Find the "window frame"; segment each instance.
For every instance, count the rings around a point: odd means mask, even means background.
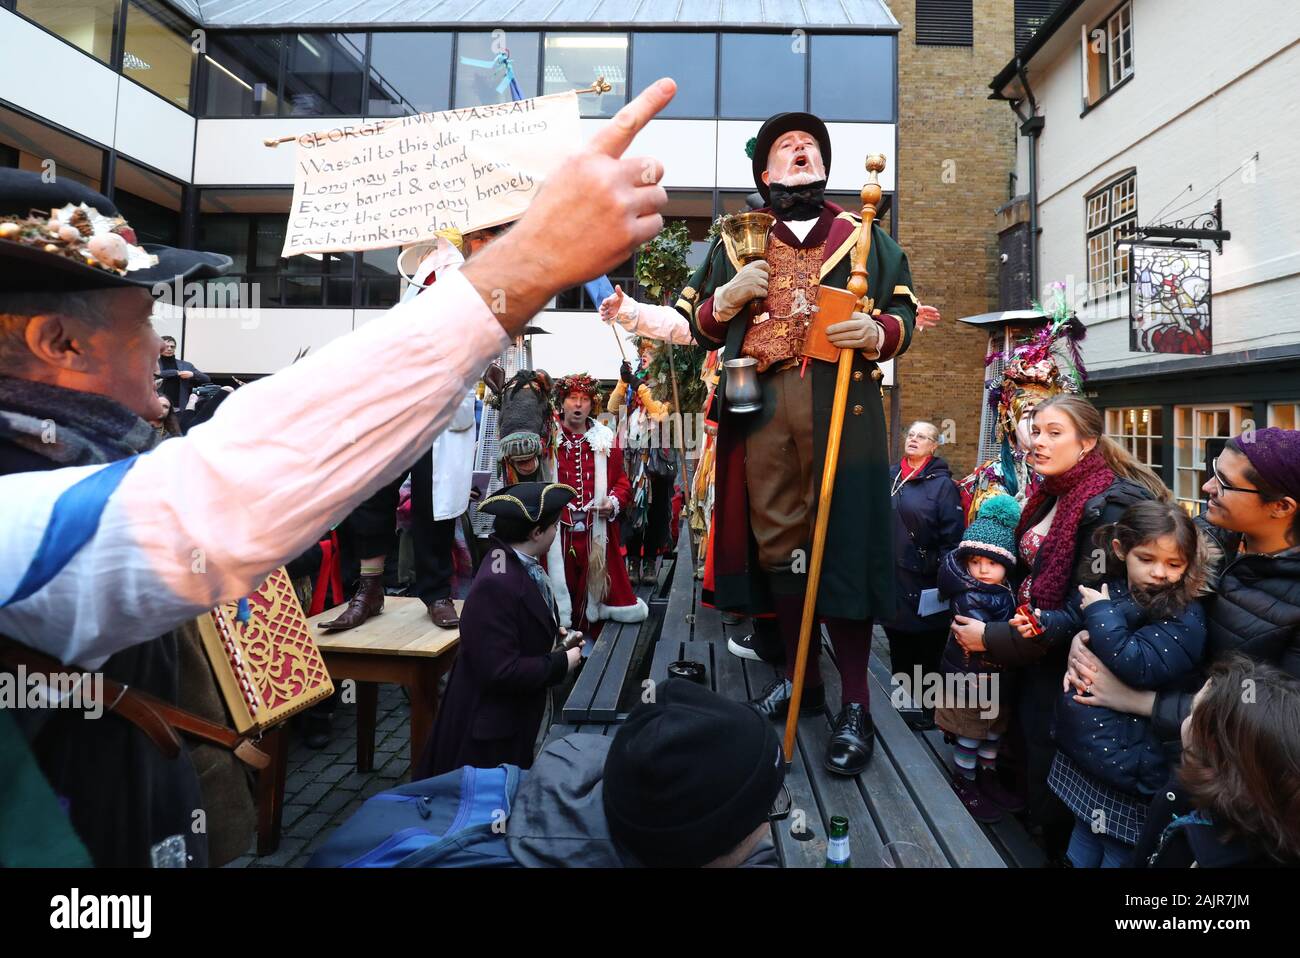
[[[1131,236],[1138,223],[1136,176],[1137,170],[1133,167],[1112,176],[1084,194],[1084,255],[1088,302],[1094,302],[1125,293],[1129,287],[1128,274],[1131,250],[1117,246],[1119,239]],[[1099,287],[1100,279],[1094,276],[1094,264],[1100,265],[1100,258],[1094,256],[1094,241],[1104,239],[1105,263],[1108,269],[1106,288]],[[1121,198],[1127,193],[1127,209],[1116,216],[1117,190]],[[1104,198],[1105,218],[1094,218],[1094,200],[1099,208]],[[1128,228],[1127,232],[1120,233],[1121,228]]]
[[[1105,434],[1124,448],[1140,462],[1144,463],[1163,479],[1163,457],[1162,450],[1165,437],[1163,421],[1159,422],[1160,432],[1152,431],[1157,421],[1163,419],[1163,406],[1134,406],[1112,407],[1104,410],[1106,427]],[[1139,442],[1146,442],[1146,456],[1139,455],[1138,447]],[[1147,430],[1143,432],[1137,421],[1139,412]]]
[[[1227,436],[1238,435],[1242,430],[1242,421],[1253,418],[1253,405],[1250,401],[1224,402],[1174,405],[1173,431],[1174,475],[1165,480],[1173,492],[1174,501],[1194,517],[1204,512],[1207,500],[1201,498],[1203,484],[1208,481],[1209,464],[1206,460],[1206,448],[1209,440],[1226,438],[1222,435],[1202,435],[1200,428],[1201,415],[1208,413],[1227,412],[1229,418]],[[1179,495],[1179,479],[1186,473],[1193,473],[1194,495],[1190,497]],[[1184,442],[1189,443],[1192,455],[1191,463],[1183,463]],[[1190,429],[1183,430],[1184,417],[1189,417]]]
[[[1081,118],[1096,108],[1113,94],[1132,80],[1135,75],[1134,30],[1132,10],[1133,0],[1125,0],[1094,25],[1084,23],[1081,28]],[[1120,57],[1127,55],[1129,62],[1128,72],[1116,80],[1112,78],[1113,48],[1111,37],[1111,26],[1123,18],[1127,12],[1127,26],[1121,29],[1118,36],[1126,36],[1126,42]],[[1093,34],[1100,31],[1105,39],[1105,49],[1100,53],[1093,55],[1090,41]],[[1090,79],[1095,75],[1097,79],[1098,91],[1095,99],[1090,99]]]

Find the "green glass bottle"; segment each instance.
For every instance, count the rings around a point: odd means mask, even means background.
[[[838,815],[831,818],[826,863],[825,868],[851,868],[851,863],[849,839],[848,835],[849,823],[847,817]]]

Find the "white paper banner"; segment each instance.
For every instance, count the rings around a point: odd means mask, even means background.
[[[433,237],[436,231],[452,227],[464,233],[511,221],[523,213],[547,175],[582,142],[577,96],[573,91],[530,99],[412,116],[367,126],[298,136],[294,191],[283,255],[383,249]]]

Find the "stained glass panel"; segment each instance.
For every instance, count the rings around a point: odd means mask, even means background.
[[[1211,269],[1210,252],[1206,250],[1134,244],[1130,249],[1132,258],[1130,351],[1207,356],[1212,351],[1211,308]]]

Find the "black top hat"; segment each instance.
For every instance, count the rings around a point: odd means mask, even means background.
[[[525,522],[535,525],[548,525],[556,519],[564,508],[578,496],[573,486],[555,482],[548,483],[531,481],[517,483],[500,489],[481,503],[478,510],[494,516]]]
[[[762,181],[762,173],[766,170],[768,157],[772,146],[777,139],[786,133],[797,130],[811,134],[818,142],[824,166],[828,176],[831,166],[831,142],[829,132],[824,122],[813,114],[802,112],[787,112],[774,115],[764,122],[757,135],[751,160],[754,180],[758,190],[766,201],[769,197],[769,186]]]
[[[113,232],[133,248],[137,246],[134,233],[108,198],[65,177],[47,183],[40,174],[11,169],[0,169],[0,289],[11,292],[81,291],[112,288],[141,287],[212,278],[222,274],[232,265],[229,256],[144,243],[142,250],[156,258],[155,264],[122,271],[97,262],[86,250],[88,242]],[[59,217],[80,234],[80,239],[70,231],[46,227],[51,212],[75,208],[75,219]],[[90,216],[79,208],[83,205],[98,215]]]

